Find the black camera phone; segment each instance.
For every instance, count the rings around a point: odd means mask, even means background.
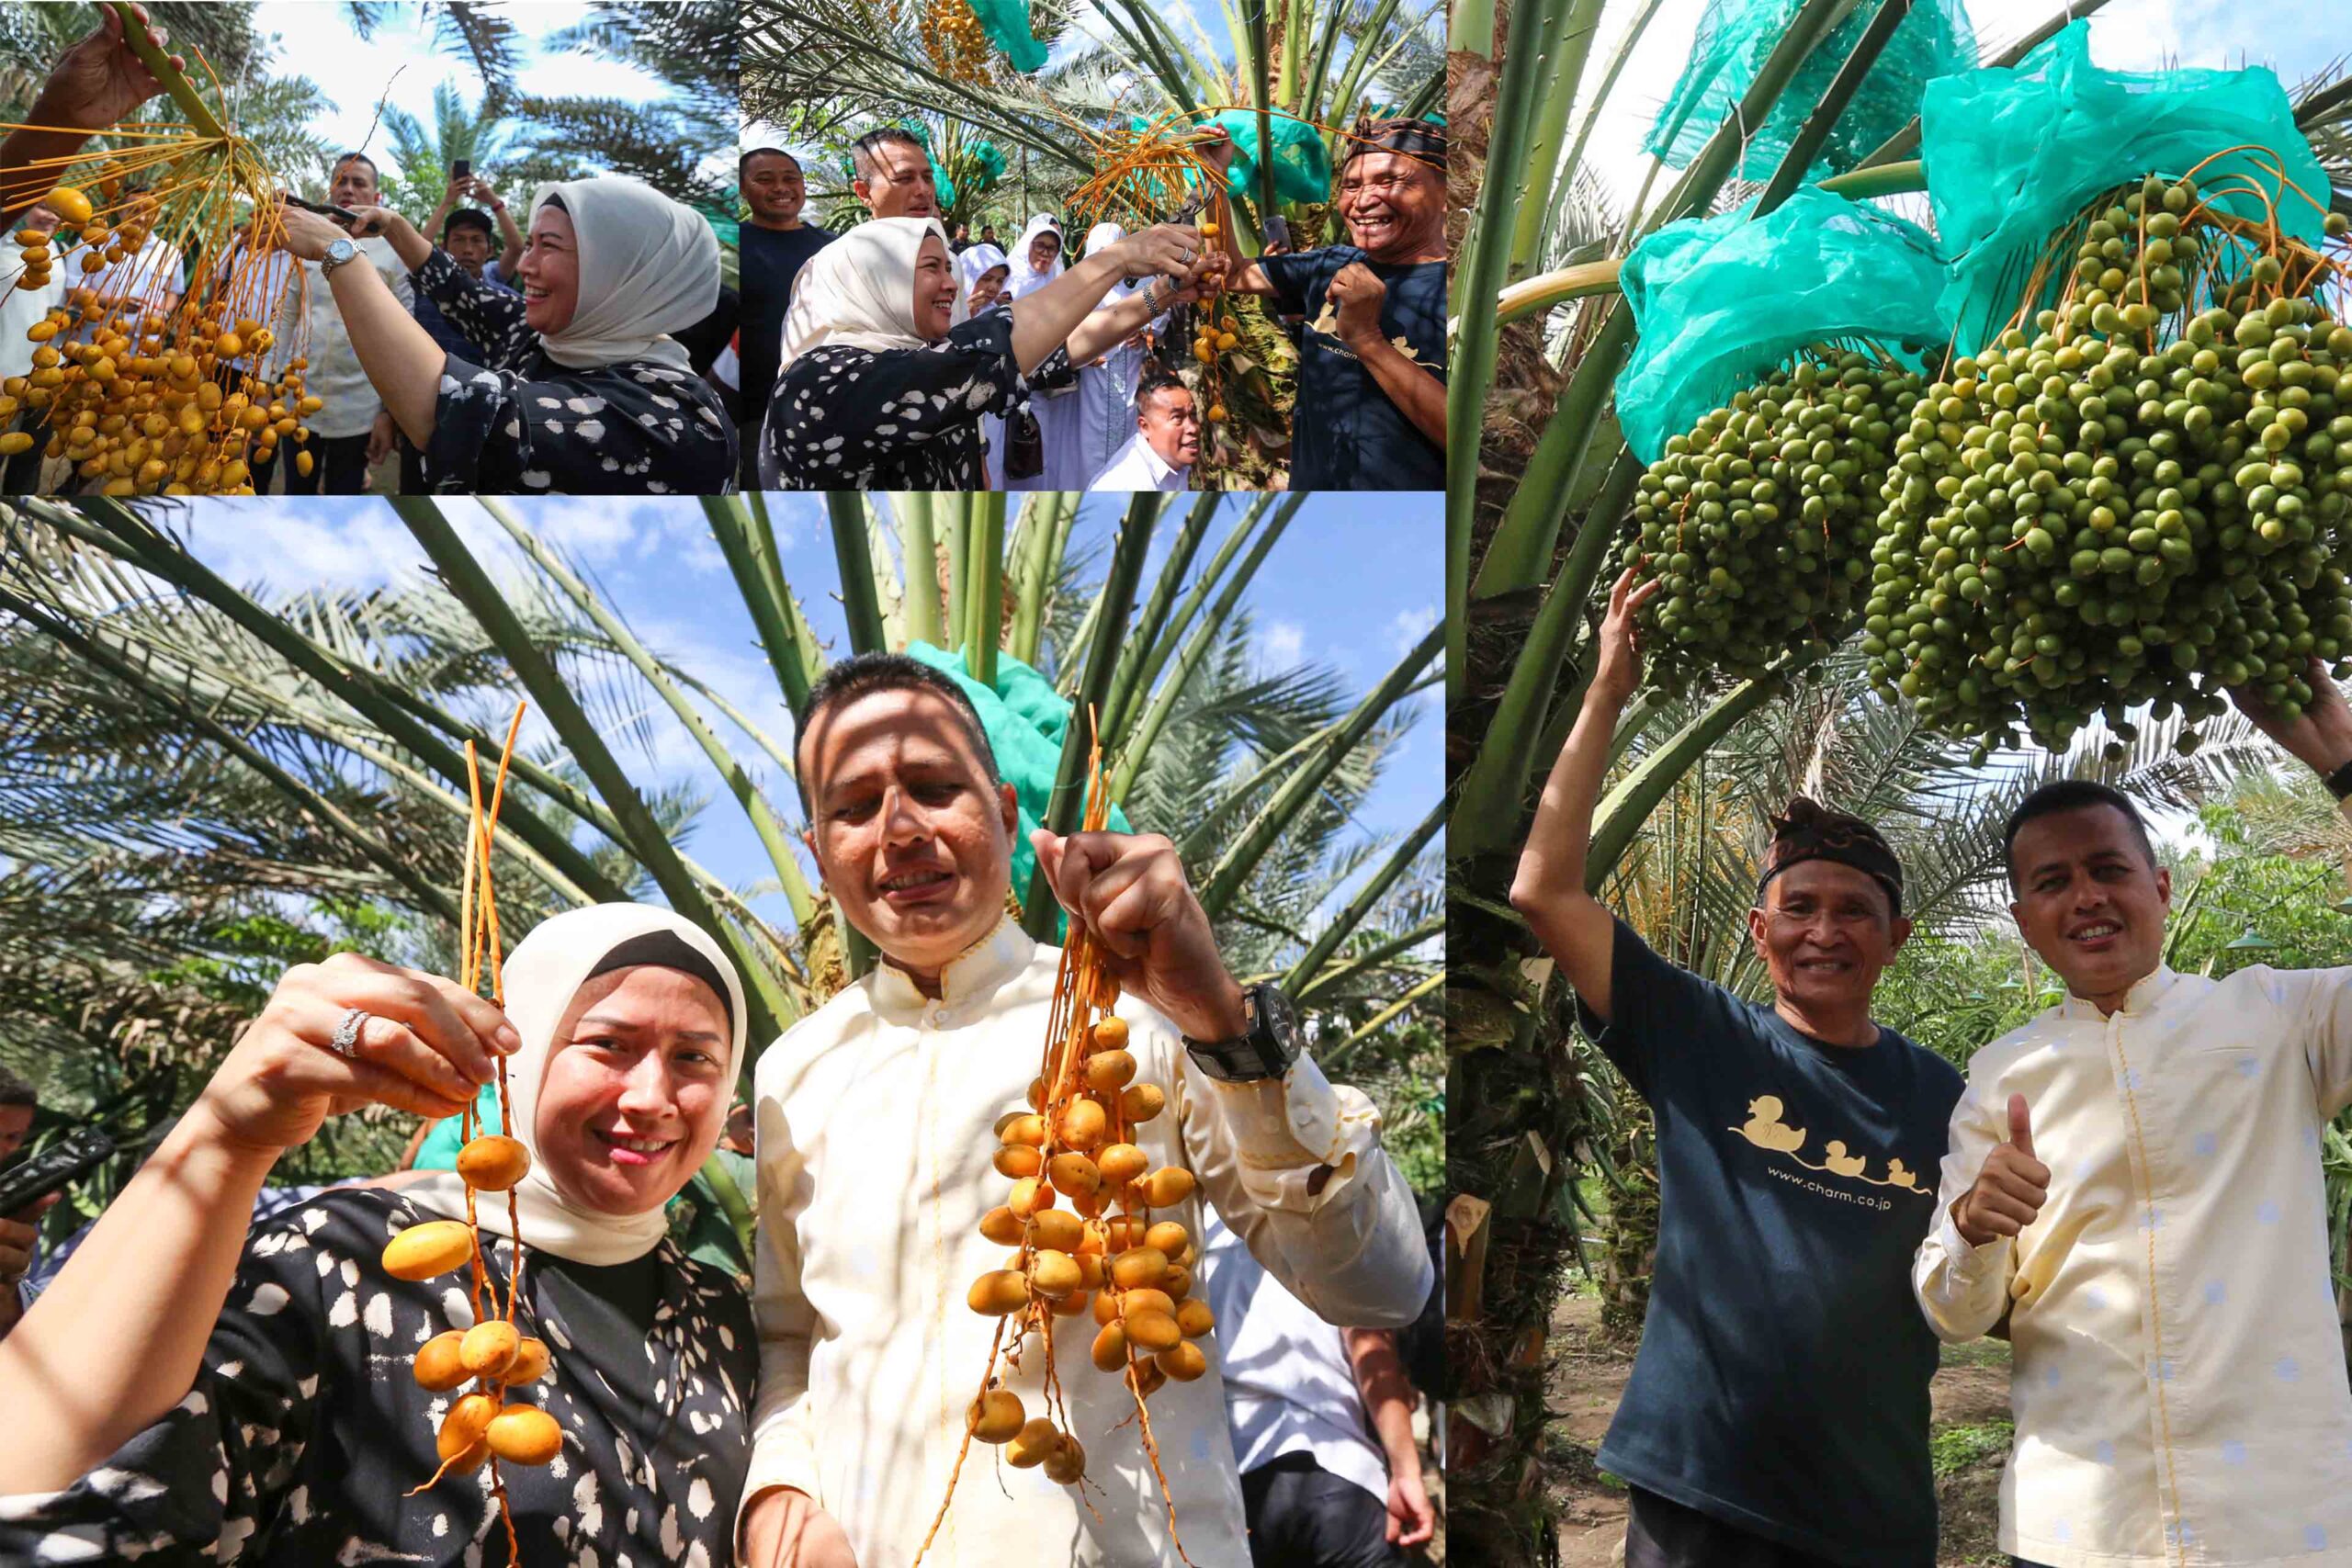
[[[464,159],[460,159],[454,162],[451,172],[452,181],[463,181],[470,177],[470,161]]]
[[[0,1171],[0,1217],[14,1215],[52,1193],[64,1189],[116,1153],[116,1144],[106,1133],[86,1127],[73,1131],[49,1147]]]

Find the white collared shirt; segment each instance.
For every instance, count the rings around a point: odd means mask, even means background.
[[[1189,487],[1189,468],[1175,468],[1163,459],[1137,430],[1087,487],[1090,491],[1148,491],[1182,492]]]
[[[2075,997],[1975,1054],[1953,1121],[1939,1199],[1941,1219],[1916,1258],[1914,1285],[1937,1334],[1954,1342],[1985,1333],[2009,1310],[2015,1438],[2001,1489],[2000,1548],[2051,1568],[2170,1568],[2177,1564],[2319,1566],[2352,1562],[2352,1403],[2330,1271],[2320,1137],[2330,1117],[2352,1097],[2352,970],[2247,969],[2218,981],[2161,968],[2134,986],[2113,1016]],[[2025,1096],[2035,1154],[2052,1172],[2048,1201],[2020,1236],[1969,1247],[1950,1213],[2007,1133],[2009,1096]]]
[[[926,999],[902,972],[884,964],[787,1032],[761,1059],[755,1075],[759,1197],[755,1306],[762,1339],[762,1376],[745,1499],[777,1484],[801,1489],[842,1523],[861,1563],[901,1567],[913,1560],[942,1499],[999,1324],[967,1306],[968,1286],[1008,1256],[976,1229],[1012,1185],[992,1168],[997,1117],[1020,1108],[1040,1067],[1059,954],[1007,921],[943,972],[940,998]],[[1398,1326],[1416,1316],[1433,1278],[1408,1186],[1378,1145],[1379,1113],[1358,1090],[1334,1087],[1304,1057],[1278,1083],[1217,1084],[1190,1066],[1178,1030],[1131,997],[1120,1000],[1142,1081],[1163,1087],[1168,1109],[1134,1134],[1154,1163],[1191,1168],[1200,1190],[1165,1216],[1201,1236],[1204,1202],[1214,1202],[1261,1262],[1331,1322]],[[1091,1511],[1077,1494],[976,1442],[926,1562],[946,1568],[1063,1562],[1131,1567],[1178,1562],[1125,1384],[1093,1370],[1088,1352],[1097,1326],[1084,1314],[1055,1340],[1057,1380],[1091,1480],[1110,1491]],[[1245,1568],[1250,1557],[1214,1332],[1203,1340],[1210,1372],[1153,1394],[1148,1411],[1185,1550],[1198,1568]],[[1032,1416],[1044,1412],[1044,1361],[1033,1341],[1020,1369],[1000,1371]]]

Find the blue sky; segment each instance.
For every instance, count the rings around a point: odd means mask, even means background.
[[[315,0],[266,0],[256,8],[255,28],[281,41],[274,69],[282,73],[307,75],[320,85],[332,107],[311,121],[312,130],[337,150],[365,151],[389,169],[390,133],[378,122],[379,104],[389,101],[414,116],[429,131],[434,123],[433,90],[445,80],[456,85],[466,103],[479,107],[484,88],[468,56],[436,51],[420,6],[402,6],[365,41],[355,35],[344,6]],[[616,97],[639,103],[669,96],[667,85],[631,66],[583,53],[556,53],[539,48],[540,39],[585,18],[583,6],[526,2],[499,7],[519,32],[517,85],[523,96]],[[713,149],[718,163],[731,168],[733,148]]]
[[[1441,505],[1433,494],[1310,497],[1261,568],[1244,603],[1254,617],[1254,655],[1266,672],[1308,661],[1334,668],[1351,698],[1378,682],[1436,619],[1442,604]],[[642,641],[713,685],[777,739],[789,742],[790,721],[698,503],[684,500],[618,497],[514,501],[518,515],[589,570]],[[253,500],[194,502],[185,530],[198,556],[233,582],[282,593],[333,585],[347,590],[378,586],[423,568],[425,558],[386,503],[374,499]],[[694,780],[712,798],[689,840],[687,852],[729,880],[745,885],[765,874],[766,859],[749,826],[681,728],[659,705],[650,715],[656,777]],[[836,657],[846,646],[830,531],[820,497],[770,496],[786,575]],[[1434,691],[1419,698],[1417,721],[1360,816],[1364,833],[1394,835],[1418,824],[1442,791],[1442,697]],[[447,512],[478,554],[514,566],[520,563],[502,531],[469,501],[451,500]],[[1123,508],[1089,501],[1074,537],[1096,550],[1095,578]],[[1182,513],[1181,499],[1167,513],[1144,580],[1148,590]],[[779,816],[797,818],[790,782],[758,769]],[[1224,516],[1213,525],[1195,570],[1204,567],[1231,523]],[[720,726],[740,756],[758,760],[752,742]],[[648,765],[626,741],[616,748],[634,773]],[[780,897],[762,901],[763,911],[786,919]]]

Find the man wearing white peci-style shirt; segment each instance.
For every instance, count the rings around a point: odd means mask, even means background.
[[[1194,396],[1179,377],[1156,364],[1144,371],[1136,398],[1136,430],[1125,445],[1089,484],[1089,491],[1182,492],[1189,489],[1191,468],[1199,455],[1200,425]]]
[[[755,1074],[760,1206],[754,1301],[762,1338],[762,1376],[743,1521],[744,1562],[754,1568],[906,1568],[943,1499],[998,1322],[967,1308],[967,1288],[1004,1257],[977,1228],[1007,1185],[991,1168],[997,1116],[1023,1105],[1047,1029],[1059,952],[1031,941],[1005,914],[1017,810],[969,699],[950,679],[902,655],[864,655],[835,667],[811,693],[797,750],[813,852],[842,916],[879,948],[883,962],[770,1047]],[[1166,1214],[1198,1236],[1205,1201],[1294,1292],[1335,1324],[1394,1327],[1417,1315],[1433,1279],[1408,1187],[1378,1144],[1378,1113],[1358,1091],[1334,1088],[1304,1054],[1281,993],[1235,982],[1168,840],[1115,833],[1032,838],[1056,897],[1103,945],[1143,1080],[1164,1088],[1168,1109],[1133,1131],[1153,1163],[1190,1169],[1199,1191]],[[1044,1562],[1128,1565],[1178,1561],[1124,1382],[1094,1371],[1075,1336],[1058,1348],[1060,1395],[1100,1496],[1093,1506],[1039,1471],[968,1461],[932,1560],[978,1568]],[[1155,1393],[1150,1413],[1184,1548],[1198,1568],[1237,1568],[1250,1557],[1212,1332],[1207,1374]],[[1044,1408],[1044,1359],[1035,1350],[1004,1380],[1031,1412]]]
[[[2001,1548],[2044,1568],[2294,1565],[2352,1562],[2352,1404],[2332,1278],[2321,1134],[2352,1097],[2352,970],[2245,969],[2221,979],[2176,973],[2163,962],[2171,883],[2128,795],[2087,781],[2061,781],[2028,796],[2008,823],[2008,871],[2020,932],[2068,987],[2062,1003],[1975,1054],[1951,1125],[1935,1228],[1919,1249],[1913,1279],[1936,1333],[1961,1341],[2009,1323],[2015,1438],[1999,1499]],[[2352,711],[2314,659],[2307,710],[2287,719],[2243,693],[2233,695],[2256,727],[2324,777],[2340,802],[2352,793]]]

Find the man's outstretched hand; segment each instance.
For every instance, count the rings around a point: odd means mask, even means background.
[[[100,5],[98,28],[66,51],[52,69],[29,116],[31,123],[93,131],[102,130],[129,117],[139,106],[163,90],[161,84],[130,46],[122,17],[111,6]],[[144,6],[132,7],[150,42],[160,51],[167,43],[168,33],[150,26]],[[185,59],[176,54],[168,56],[175,69],[185,69]]]
[[[1061,837],[1038,829],[1031,839],[1057,900],[1095,936],[1104,950],[1106,966],[1122,988],[1140,995],[1192,1038],[1214,1042],[1236,1038],[1248,1029],[1242,992],[1223,964],[1208,918],[1190,886],[1173,843],[1162,836],[1089,832]]]
[[[2291,719],[2272,709],[2253,687],[2233,688],[2229,694],[2234,705],[2260,730],[2290,754],[2325,776],[2352,760],[2352,712],[2324,661],[2314,655],[2309,658],[2303,678],[2312,694],[2312,700]]]

